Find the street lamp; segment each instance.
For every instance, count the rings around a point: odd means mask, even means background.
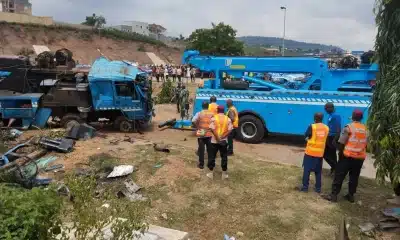
[[[284,11],[284,25],[283,30],[282,45],[282,56],[284,56],[285,48],[285,32],[286,28],[285,30],[286,26],[286,7],[282,6],[279,8]]]

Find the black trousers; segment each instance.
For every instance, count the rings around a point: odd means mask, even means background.
[[[339,154],[339,161],[336,167],[336,169],[334,179],[332,185],[332,195],[337,195],[340,193],[343,182],[348,173],[349,175],[349,184],[348,188],[349,192],[348,193],[353,196],[356,192],[358,184],[358,182],[360,174],[363,164],[364,160],[351,158],[343,156],[343,154]]]
[[[223,171],[227,171],[228,167],[228,161],[227,148],[227,144],[219,144],[211,143],[212,149],[211,153],[211,157],[208,160],[208,169],[212,171],[215,167],[216,156],[219,151],[221,158],[221,167]]]
[[[208,162],[210,162],[210,159],[212,155],[211,137],[206,137],[202,138],[198,138],[198,152],[199,162],[199,166],[203,167],[204,165],[204,161],[205,149],[207,152],[208,158]]]
[[[179,97],[176,97],[176,100],[177,112],[180,113],[180,104]]]
[[[233,154],[234,151],[232,150],[234,150],[233,145],[233,140],[235,136],[235,133],[236,129],[232,129],[232,130],[228,137],[228,153]]]
[[[324,154],[324,156],[323,156],[325,160],[330,166],[332,170],[335,170],[337,163],[337,152],[336,148],[333,143],[334,139],[335,141],[335,136],[328,136],[326,143]]]

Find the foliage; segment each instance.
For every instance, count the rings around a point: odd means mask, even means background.
[[[142,52],[146,52],[146,49],[144,45],[142,44],[138,47],[137,51]]]
[[[93,15],[91,16],[87,16],[85,22],[81,23],[84,25],[91,26],[97,29],[105,25],[106,23],[106,19],[102,16],[95,16],[97,15],[93,13]]]
[[[375,165],[377,168],[377,178],[382,181],[388,176],[391,182],[395,185],[400,183],[400,94],[400,45],[398,44],[400,41],[400,1],[377,0],[375,9],[376,17],[376,22],[378,29],[375,46],[376,53],[375,57],[379,64],[379,75],[377,79],[376,86],[373,96],[368,122],[370,134],[370,140],[371,148],[375,157]]]
[[[203,54],[218,55],[244,55],[244,44],[236,39],[236,31],[230,25],[226,25],[223,23],[219,23],[218,25],[212,24],[212,29],[197,29],[189,36],[188,41],[188,49],[194,49],[199,51]]]
[[[174,96],[174,88],[172,83],[169,79],[162,84],[162,88],[161,92],[157,95],[157,104],[171,103],[172,100]]]
[[[0,21],[0,28],[7,26],[16,26],[19,28],[24,27],[26,32],[30,31],[34,32],[42,29],[46,31],[52,30],[57,31],[62,31],[71,36],[79,34],[89,34],[93,36],[98,35],[98,30],[92,29],[82,29],[67,25],[44,25],[25,23],[27,24],[16,23],[12,23]],[[121,40],[134,41],[152,44],[157,46],[161,46],[165,47],[167,45],[160,41],[154,39],[150,37],[136,33],[130,32],[126,32],[117,30],[117,29],[106,28],[101,30],[101,36],[104,37],[116,40]],[[6,44],[6,38],[0,38],[0,43]]]
[[[71,225],[64,227],[61,240],[69,240],[68,233],[74,233],[74,237],[78,240],[95,239],[103,239],[103,229],[111,224],[111,231],[113,235],[113,239],[131,239],[138,236],[134,231],[138,231],[142,233],[147,230],[148,225],[143,223],[146,206],[141,202],[135,203],[118,199],[112,189],[105,189],[100,198],[95,198],[97,184],[95,176],[83,177],[78,177],[74,175],[67,175],[65,179],[65,183],[73,194],[73,199],[71,208],[64,209],[66,215],[72,223]]]
[[[62,202],[53,188],[47,189],[48,190],[36,188],[29,190],[17,187],[10,187],[0,183],[0,239],[20,239],[41,240],[52,239],[59,231],[60,221],[58,217]]]
[[[27,48],[23,47],[24,48],[21,48],[17,54],[17,55],[24,56],[29,56],[35,53],[32,49]]]

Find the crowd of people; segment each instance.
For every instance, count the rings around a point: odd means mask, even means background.
[[[163,82],[170,79],[174,82],[176,81],[180,82],[185,79],[188,83],[190,79],[191,82],[195,82],[196,75],[198,74],[198,70],[196,68],[186,65],[177,65],[179,66],[171,65],[152,65],[151,68],[152,77],[154,77],[157,81],[158,82],[162,81]]]

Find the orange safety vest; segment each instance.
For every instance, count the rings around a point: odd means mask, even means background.
[[[229,112],[232,111],[233,111],[234,115],[234,119],[232,125],[233,123],[233,128],[238,128],[238,126],[239,118],[237,109],[233,106],[231,106],[228,110],[226,114],[226,116],[229,116]]]
[[[215,116],[214,114],[215,124],[215,130],[219,137],[221,137],[228,132],[228,123],[229,119],[228,117],[224,115],[216,114]]]
[[[362,160],[366,158],[367,137],[367,133],[365,125],[358,122],[353,122],[347,125],[347,126],[350,132],[348,141],[345,145],[344,151],[343,152],[344,156],[357,159],[362,159]]]
[[[217,113],[218,104],[214,103],[210,103],[209,106],[208,110],[214,113],[214,114],[218,114]]]
[[[323,157],[325,149],[326,141],[329,131],[329,127],[322,123],[311,124],[312,128],[312,138],[307,141],[307,145],[305,150],[305,154],[306,154],[313,157]]]
[[[214,115],[211,111],[207,110],[204,110],[199,113],[199,117],[197,123],[197,127],[196,136],[201,137],[211,137],[212,135],[212,133],[209,127],[211,122],[211,120]]]

